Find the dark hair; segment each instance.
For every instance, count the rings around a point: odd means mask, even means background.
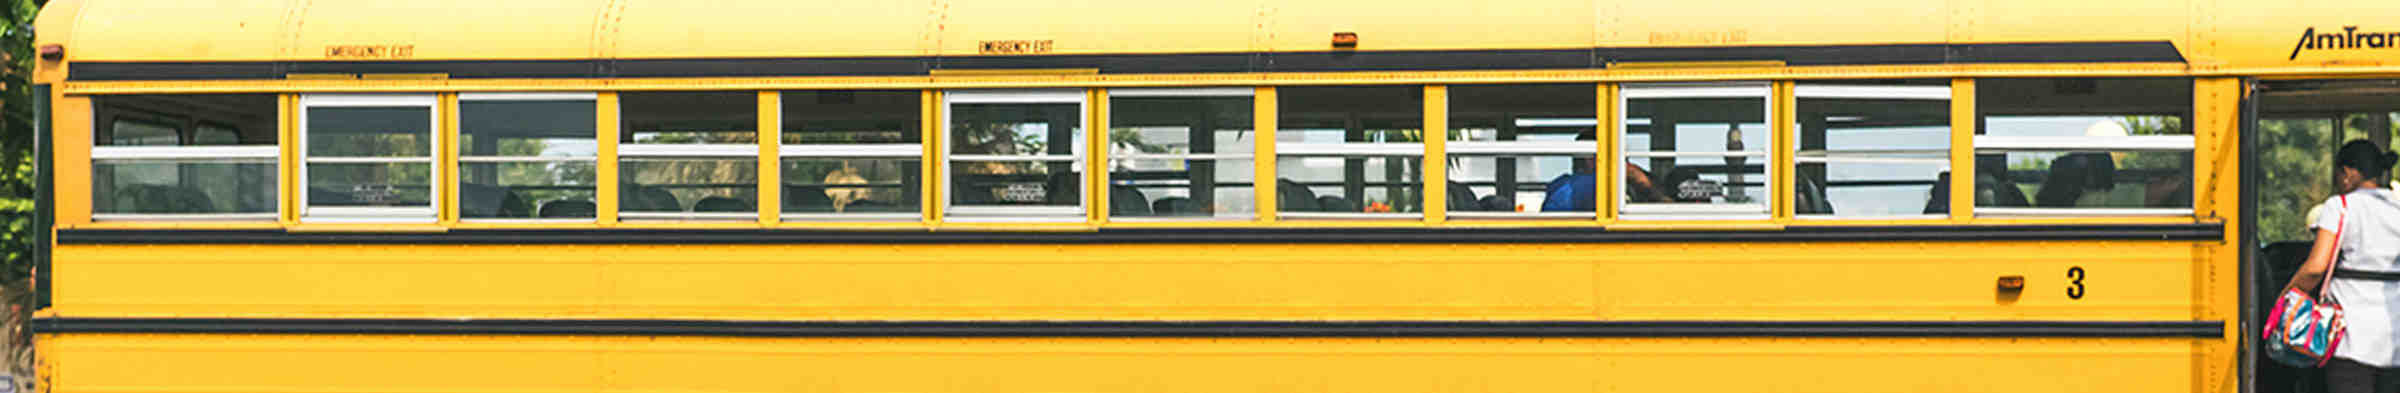
[[[2338,150],[2334,161],[2338,167],[2349,168],[2359,171],[2362,176],[2369,179],[2379,178],[2397,163],[2400,163],[2400,153],[2387,152],[2366,139],[2348,141]]]

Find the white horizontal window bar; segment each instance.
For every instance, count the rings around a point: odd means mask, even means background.
[[[1874,164],[1922,164],[1945,165],[1949,163],[1949,158],[1926,158],[1870,156],[1866,157],[1834,156],[1832,157],[1796,157],[1795,161],[1799,163],[1851,163]]]
[[[1107,219],[1111,222],[1136,223],[1179,222],[1186,222],[1205,221],[1209,222],[1230,221],[1245,221],[1255,219],[1255,214],[1232,213],[1234,214],[1175,216],[1112,216]]]
[[[596,218],[473,218],[461,218],[463,222],[500,224],[538,224],[561,223],[590,223],[595,222]]]
[[[921,213],[895,213],[889,212],[867,213],[803,213],[783,212],[780,216],[785,222],[800,221],[915,221],[921,219]]]
[[[1276,154],[1288,156],[1325,156],[1348,155],[1392,156],[1421,156],[1424,152],[1424,146],[1420,143],[1278,143],[1276,147]]]
[[[1245,153],[1227,154],[1176,154],[1154,153],[1126,153],[1124,154],[1114,154],[1109,158],[1123,160],[1223,160],[1254,159],[1253,155]]]
[[[1828,150],[1802,150],[1797,152],[1798,156],[1806,157],[1817,156],[1945,156],[1950,153],[1950,149],[1946,148],[1938,149],[1850,149]]]
[[[425,94],[309,94],[301,96],[300,104],[305,107],[433,107],[437,102],[433,95]]]
[[[1688,152],[1666,151],[1629,151],[1622,154],[1627,158],[1662,158],[1685,157],[1766,157],[1768,153],[1760,151],[1716,152]]]
[[[1596,212],[1539,212],[1535,211],[1523,212],[1498,212],[1476,211],[1462,211],[1460,212],[1449,212],[1447,216],[1453,218],[1487,219],[1492,218],[1528,218],[1551,219],[1594,219]]]
[[[1303,219],[1380,219],[1384,220],[1399,219],[1422,219],[1422,213],[1377,213],[1355,212],[1279,212],[1277,217]]]
[[[429,157],[309,157],[304,160],[308,163],[336,164],[355,163],[418,163],[429,164],[433,162],[433,158]]]
[[[1518,118],[1513,121],[1516,127],[1525,128],[1552,127],[1589,127],[1596,126],[1599,121],[1595,118]],[[1648,119],[1641,119],[1646,124]]]
[[[622,211],[618,214],[623,218],[634,219],[659,220],[754,220],[758,218],[759,214],[755,212],[648,212]]]
[[[1948,219],[1947,215],[1926,214],[1902,215],[1852,215],[1830,214],[1804,214],[1794,216],[1800,220],[1819,221],[1861,220],[1863,219],[1886,220],[1933,219]]]
[[[2042,208],[1977,206],[1974,211],[1977,215],[2004,216],[2189,216],[2193,214],[2193,210],[2189,208]]]
[[[459,94],[459,99],[463,101],[596,101],[598,93],[590,92],[468,92]]]
[[[2195,149],[2195,138],[2190,135],[2146,135],[2142,136],[2110,136],[2100,137],[2078,136],[1976,136],[1973,141],[1976,151],[2144,151],[2186,151]]]
[[[1071,223],[1086,222],[1086,217],[1080,214],[1060,215],[1027,215],[1021,213],[1013,215],[1004,214],[982,215],[969,215],[953,214],[943,219],[947,222],[962,223]]]
[[[431,207],[308,207],[304,209],[302,220],[312,222],[382,223],[407,223],[434,222],[435,209]]]
[[[1084,99],[1084,93],[1081,89],[1067,90],[1053,89],[1049,90],[946,90],[945,99],[950,103],[1079,103]]]
[[[1772,217],[1762,212],[1736,213],[1696,213],[1674,214],[1634,214],[1629,213],[1620,216],[1621,221],[1668,221],[1673,220],[1696,221],[1738,221],[1765,220]]]
[[[954,216],[1007,216],[1030,217],[1067,216],[1082,217],[1084,213],[1084,208],[1079,206],[1006,206],[976,205],[954,205],[944,210],[948,214]]]
[[[1111,97],[1250,97],[1254,95],[1255,88],[1247,87],[1204,87],[1200,88],[1116,88],[1107,90]]]
[[[1858,85],[1816,85],[1803,84],[1795,86],[1795,95],[1800,98],[1872,99],[1909,100],[1948,100],[1952,98],[1950,88],[1946,86],[1880,86]]]
[[[683,157],[754,157],[758,155],[758,146],[749,144],[626,144],[619,146],[619,156]]]
[[[1630,85],[1623,88],[1623,96],[1628,99],[1698,98],[1765,98],[1772,90],[1765,84],[1712,85]]]
[[[273,159],[279,156],[279,147],[271,145],[257,146],[98,146],[92,148],[92,159],[196,159],[249,158]]]
[[[460,162],[481,163],[514,162],[596,162],[596,157],[590,156],[461,156]]]
[[[1768,207],[1763,203],[1736,204],[1676,203],[1628,203],[1623,205],[1623,212],[1631,214],[1752,214],[1767,213]]]
[[[779,147],[778,154],[786,157],[922,157],[925,146],[916,144],[867,144],[845,145],[802,145],[786,144]]]
[[[1031,156],[1009,155],[954,155],[947,157],[949,161],[970,162],[1002,162],[1015,161],[1038,162],[1080,161],[1081,157],[1070,155],[1053,155]]]
[[[1446,143],[1445,149],[1451,154],[1483,154],[1496,155],[1519,154],[1529,155],[1534,154],[1568,154],[1597,155],[1598,144],[1594,141],[1455,141]]]
[[[252,221],[277,219],[278,213],[266,212],[268,213],[200,213],[178,214],[146,213],[93,213],[92,219],[102,221]]]

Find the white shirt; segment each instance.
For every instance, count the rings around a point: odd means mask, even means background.
[[[2360,189],[2347,194],[2347,207],[2339,196],[2330,199],[2323,205],[2325,210],[2310,226],[2320,229],[2337,229],[2341,231],[2337,269],[2385,272],[2400,272],[2400,202],[2391,191],[2384,189]],[[2400,364],[2400,353],[2396,353],[2394,344],[2400,341],[2400,330],[2395,329],[2394,318],[2400,315],[2400,282],[2335,277],[2330,284],[2333,297],[2344,309],[2347,336],[2336,350],[2335,356],[2372,366],[2388,368]]]

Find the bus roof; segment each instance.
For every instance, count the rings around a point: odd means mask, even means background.
[[[2297,8],[2284,3],[2181,0],[1951,2],[1900,0],[1670,2],[1607,0],[1522,0],[1502,2],[1371,0],[1204,2],[1027,0],[951,1],[826,0],[800,4],[776,0],[715,0],[702,3],[625,0],[216,1],[120,0],[56,0],[39,16],[37,45],[61,45],[68,63],[128,63],[150,67],[114,69],[132,79],[178,79],[166,66],[268,64],[249,74],[306,74],[313,64],[477,62],[474,68],[502,72],[512,66],[558,68],[569,76],[643,76],[644,69],[730,76],[804,68],[829,76],[871,71],[920,73],[947,68],[1135,68],[1164,73],[1513,68],[1601,68],[1618,62],[1775,61],[1794,66],[1955,63],[2175,62],[2199,71],[2381,68],[2400,57],[2400,22],[2363,23],[2400,20],[2400,10],[2373,0],[2334,0]],[[724,59],[783,59],[802,63],[720,63]],[[1355,49],[1334,46],[1337,33],[1355,34]],[[1370,64],[1336,65],[1352,54],[1379,59]],[[335,68],[339,72],[369,72],[376,68]],[[417,69],[392,65],[395,74]]]

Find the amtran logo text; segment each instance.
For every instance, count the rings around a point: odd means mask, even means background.
[[[2319,34],[2313,26],[2304,31],[2287,60],[2295,60],[2302,51],[2309,50],[2360,49],[2365,48],[2382,49],[2400,45],[2400,32],[2357,32],[2358,26],[2344,26],[2342,32]]]

